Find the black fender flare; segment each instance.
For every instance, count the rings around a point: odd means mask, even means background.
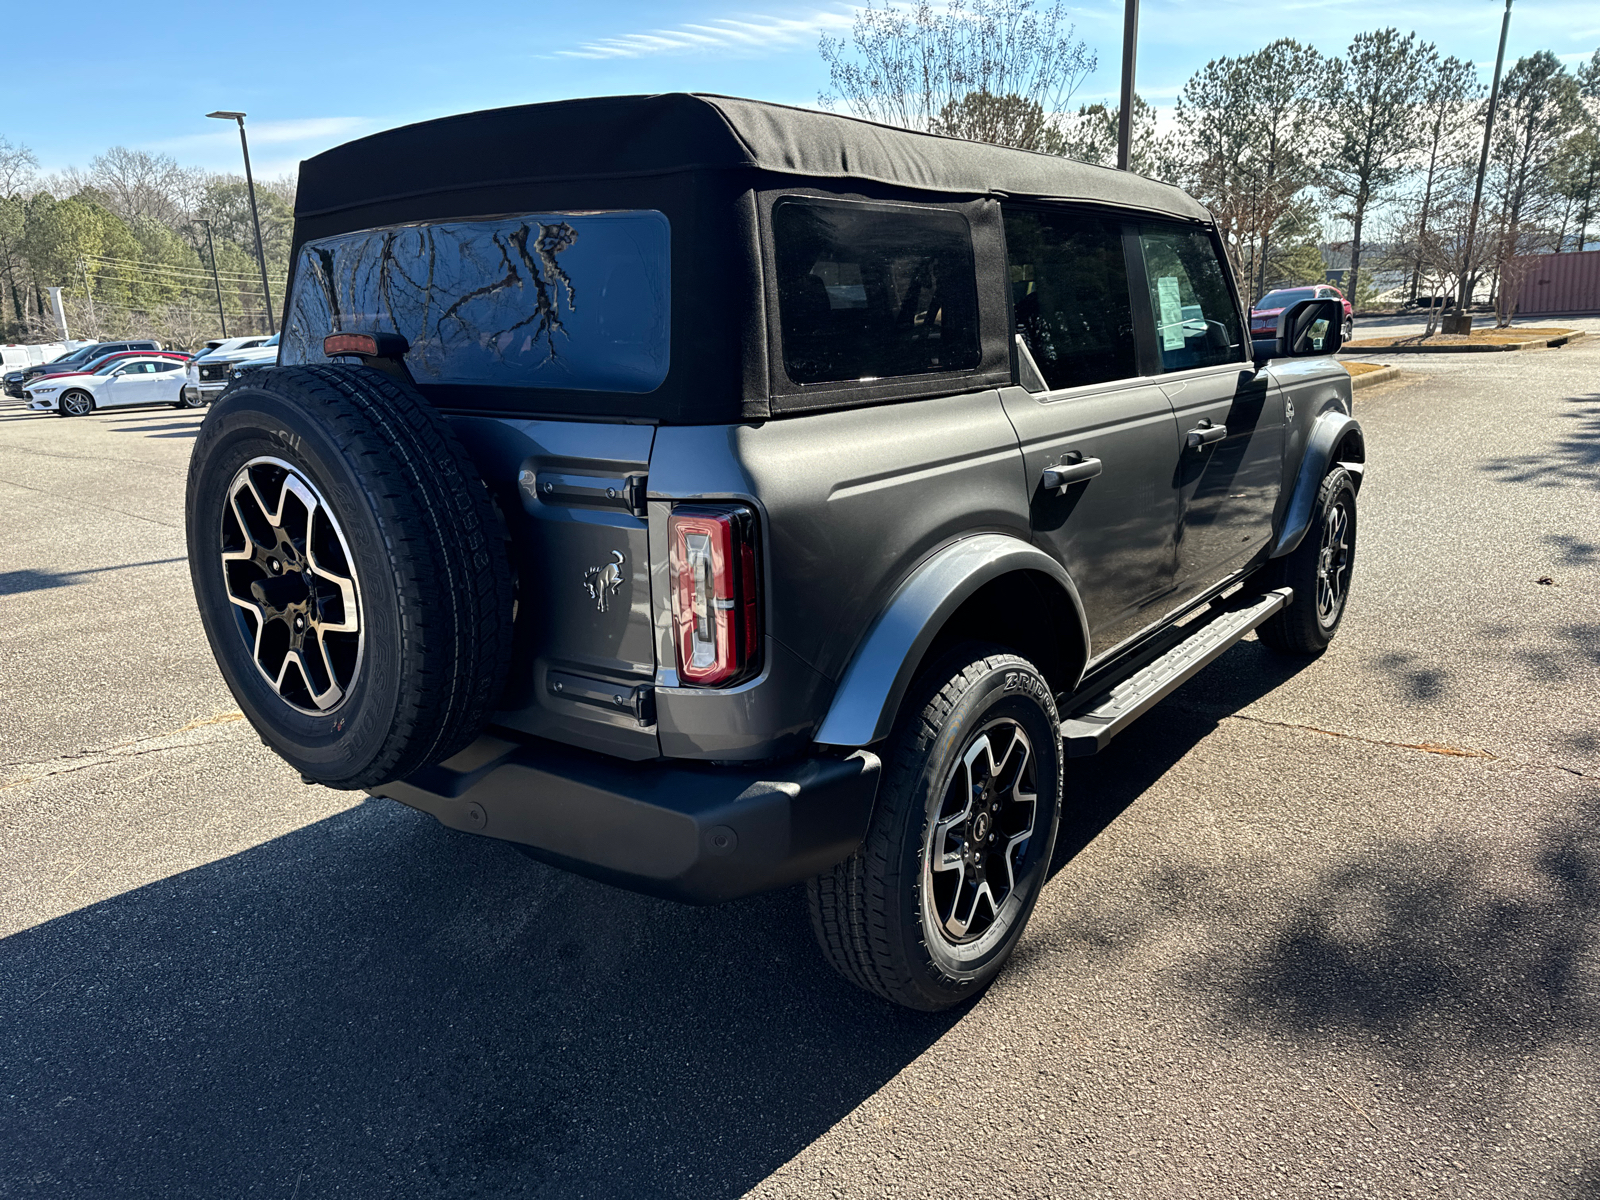
[[[1346,413],[1331,410],[1320,415],[1313,424],[1296,478],[1293,492],[1286,508],[1283,525],[1269,557],[1277,558],[1295,551],[1305,535],[1322,481],[1333,465],[1343,466],[1351,475],[1358,492],[1363,479],[1365,464],[1364,434],[1358,421]],[[1335,459],[1336,455],[1353,433],[1359,458]]]
[[[858,647],[840,681],[828,711],[814,738],[817,743],[845,747],[865,746],[886,737],[919,663],[951,615],[986,583],[1013,572],[1036,571],[1051,577],[1069,598],[1084,646],[1089,646],[1085,613],[1076,587],[1061,564],[1034,545],[1008,534],[988,533],[965,538],[946,546],[919,565],[903,582]]]

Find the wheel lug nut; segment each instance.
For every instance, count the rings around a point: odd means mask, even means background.
[[[276,558],[268,560],[270,569],[274,574],[281,572],[282,568],[282,564]]]

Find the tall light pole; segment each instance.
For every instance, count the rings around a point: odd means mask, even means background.
[[[1138,0],[1125,0],[1125,15],[1118,137],[1117,168],[1125,171],[1130,169],[1133,125],[1134,87],[1138,16]]]
[[[200,218],[198,222],[205,226],[207,234],[208,251],[210,257],[222,336],[225,340],[227,338],[226,321],[215,254],[212,230],[212,223],[210,219]]]
[[[252,215],[258,260],[260,268],[270,333],[276,334],[275,318],[273,312],[258,211],[248,150],[244,121],[247,114],[233,111],[217,111],[205,115],[209,118],[236,120],[241,138],[248,191]]]
[[[1446,332],[1465,334],[1470,333],[1470,318],[1465,317],[1465,308],[1470,298],[1469,293],[1475,281],[1471,278],[1473,249],[1496,112],[1505,49],[1513,0],[1506,0],[1480,158],[1465,245],[1463,250],[1462,267],[1458,280],[1457,299],[1453,322],[1447,325]]]

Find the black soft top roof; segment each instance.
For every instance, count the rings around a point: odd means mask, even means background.
[[[471,189],[713,171],[753,171],[801,177],[866,181],[928,193],[1086,201],[1208,222],[1208,211],[1180,189],[1127,173],[1050,155],[916,132],[835,114],[715,95],[672,93],[656,95],[590,98],[495,109],[447,117],[382,132],[337,147],[302,163],[296,206],[297,218],[334,218],[339,211]]]

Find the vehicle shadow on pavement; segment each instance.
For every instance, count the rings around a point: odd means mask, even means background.
[[[528,862],[505,845],[454,833],[388,800],[374,800],[243,853],[164,879],[0,940],[0,1179],[48,1196],[426,1195],[738,1196],[803,1149],[929,1047],[958,1017],[917,1015],[874,1000],[835,977],[815,950],[796,889],[703,910],[632,895]]]

